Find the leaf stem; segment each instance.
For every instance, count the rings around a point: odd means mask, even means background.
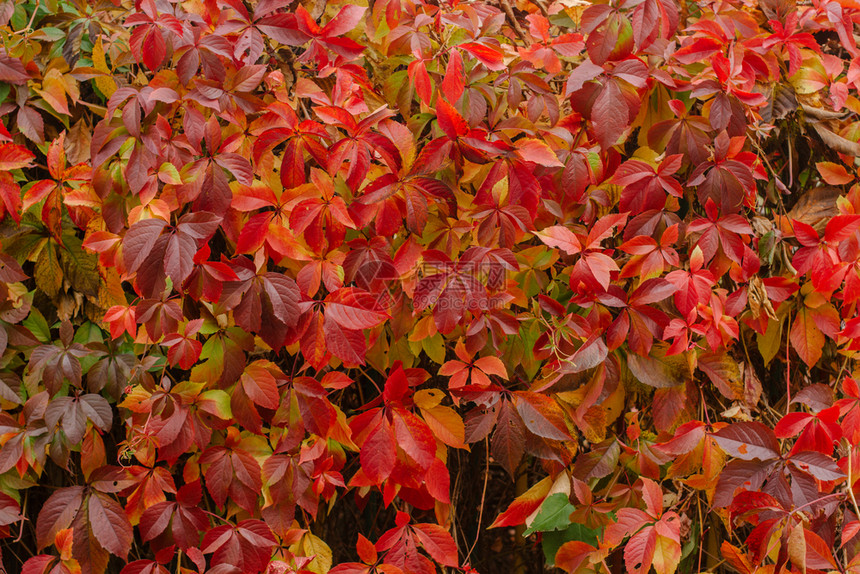
[[[26,28],[23,30],[25,33],[25,37],[28,37],[30,31],[35,31],[33,28],[33,24],[37,13],[40,7],[40,0],[36,0],[33,12],[28,23]]]
[[[231,526],[235,526],[235,525],[232,521],[208,510],[200,508],[206,514],[218,519]]]
[[[826,500],[845,495],[842,493],[834,493],[824,496],[800,506],[790,512],[790,515],[793,515],[808,507]]]

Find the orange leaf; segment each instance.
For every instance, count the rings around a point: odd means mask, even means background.
[[[474,362],[474,366],[489,375],[493,375],[498,376],[507,381],[507,371],[503,362],[498,357],[492,356],[488,356],[480,358]]]
[[[850,183],[854,180],[854,176],[848,172],[844,166],[842,165],[831,162],[817,162],[815,166],[825,182],[831,185],[844,185]]]

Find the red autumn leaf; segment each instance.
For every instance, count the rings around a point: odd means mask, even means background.
[[[20,145],[9,143],[0,143],[0,170],[5,171],[9,171],[30,166],[36,156],[25,147]]]
[[[464,50],[470,54],[489,69],[493,71],[498,71],[504,68],[502,53],[496,47],[476,42],[468,42],[458,45],[458,48]]]
[[[553,399],[543,394],[523,391],[518,391],[515,396],[516,407],[525,425],[532,433],[545,438],[556,440],[570,440],[562,409]]]
[[[766,493],[753,491],[743,491],[735,497],[730,507],[730,515],[733,520],[766,511],[779,512],[785,512],[781,504],[772,496]]]
[[[376,483],[380,483],[390,475],[396,460],[396,442],[393,430],[384,420],[380,420],[370,431],[365,440],[361,452],[361,460],[362,468],[369,478]]]
[[[539,508],[548,495],[551,487],[551,480],[545,479],[538,482],[527,491],[515,499],[503,513],[498,516],[491,526],[491,528],[514,526],[525,523],[526,518]]]
[[[533,139],[520,139],[515,143],[517,155],[523,160],[535,163],[547,167],[565,167],[558,159],[556,155],[549,146],[539,140]]]
[[[215,527],[207,532],[201,545],[201,549],[204,554],[213,554],[211,560],[214,565],[230,565],[244,572],[253,573],[262,572],[268,563],[273,549],[278,542],[264,522],[254,519],[248,519],[240,522],[236,526],[224,525]]]
[[[89,526],[93,534],[98,539],[98,544],[111,553],[125,560],[133,542],[132,528],[121,506],[113,499],[100,493],[89,495],[87,502],[87,507]]]
[[[434,524],[425,523],[423,524],[415,524],[413,527],[417,538],[421,545],[434,560],[440,564],[451,567],[457,567],[459,564],[456,545],[450,533],[445,529],[438,525]]]
[[[842,430],[838,424],[839,406],[834,406],[814,414],[799,412],[789,413],[782,417],[775,427],[774,432],[777,438],[787,438],[799,435],[791,450],[791,455],[807,450],[820,452],[827,455],[832,455],[834,444],[842,438]]]
[[[491,454],[508,472],[512,477],[516,475],[517,468],[525,452],[526,427],[519,413],[511,401],[505,400],[497,408],[496,426],[491,438]],[[549,432],[561,434],[561,431],[552,427]]]
[[[169,574],[168,570],[160,564],[151,560],[137,560],[127,564],[119,574]]]
[[[38,550],[53,544],[56,535],[59,531],[69,527],[74,519],[83,501],[84,489],[78,485],[58,490],[52,494],[41,508],[36,524],[36,531]]]
[[[200,459],[200,463],[205,467],[204,474],[207,489],[218,506],[223,507],[228,498],[243,508],[252,513],[256,508],[262,486],[261,471],[259,463],[247,452],[240,450],[232,450],[225,447],[213,446],[205,451]]]
[[[780,449],[776,436],[773,431],[761,423],[757,422],[738,422],[725,427],[712,435],[720,447],[732,456],[745,460],[767,460],[779,457]]]
[[[267,367],[266,363],[262,361],[256,361],[246,367],[241,377],[240,381],[245,392],[254,403],[268,409],[277,409],[280,403],[280,394],[277,382],[272,373]]]

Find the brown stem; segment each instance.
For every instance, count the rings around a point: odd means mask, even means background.
[[[509,0],[499,0],[499,5],[505,13],[507,18],[518,37],[526,44],[528,44],[525,34],[515,16]]]
[[[790,365],[790,348],[791,316],[789,313],[788,318],[788,326],[786,336],[786,389],[787,393],[786,398],[786,414],[790,413],[791,397]]]

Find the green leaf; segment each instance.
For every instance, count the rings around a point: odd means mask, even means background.
[[[65,38],[65,32],[58,28],[45,26],[38,29],[38,34],[46,39],[50,40],[55,42],[64,38]]]
[[[779,352],[782,339],[783,326],[784,322],[781,318],[778,322],[768,318],[767,330],[764,335],[757,333],[757,345],[764,361],[766,367]]]
[[[39,310],[34,307],[31,310],[29,315],[22,323],[41,343],[49,343],[51,340],[50,328],[46,320]]]
[[[85,345],[93,342],[104,343],[104,338],[103,331],[98,326],[91,322],[87,321],[78,327],[74,334],[73,341]]]
[[[76,330],[73,340],[77,343],[84,345],[95,342],[100,343],[104,342],[103,332],[98,326],[88,320]],[[88,370],[100,360],[100,356],[94,355],[89,355],[79,358],[82,366],[82,372],[86,374],[90,371]]]
[[[541,362],[536,360],[532,351],[535,343],[541,334],[541,329],[540,324],[535,320],[523,322],[520,326],[519,336],[512,338],[511,345],[511,354],[516,353],[518,360],[512,362],[520,364],[530,379],[535,377],[541,366]]]
[[[14,30],[19,31],[25,28],[27,25],[29,17],[26,12],[23,4],[17,4],[14,11],[10,21]]]
[[[539,512],[529,527],[524,533],[524,536],[528,536],[535,532],[546,532],[565,529],[571,524],[570,519],[570,515],[576,508],[569,502],[568,495],[561,493],[555,493],[547,498],[541,506]]]
[[[432,336],[426,338],[421,341],[421,347],[430,359],[440,365],[445,362],[445,347],[444,340],[441,334],[437,333]]]
[[[214,389],[202,392],[199,396],[198,403],[203,404],[203,410],[223,420],[231,420],[232,414],[230,403],[230,397],[225,391],[218,389]]]
[[[693,554],[693,552],[697,545],[700,538],[698,534],[700,529],[700,524],[693,524],[693,530],[692,535],[687,543],[683,546],[682,553],[682,560],[684,560]]]
[[[74,290],[89,296],[97,297],[101,281],[98,266],[98,256],[83,251],[81,239],[71,234],[63,234],[63,241],[66,249],[61,252],[61,258],[65,275]]]

